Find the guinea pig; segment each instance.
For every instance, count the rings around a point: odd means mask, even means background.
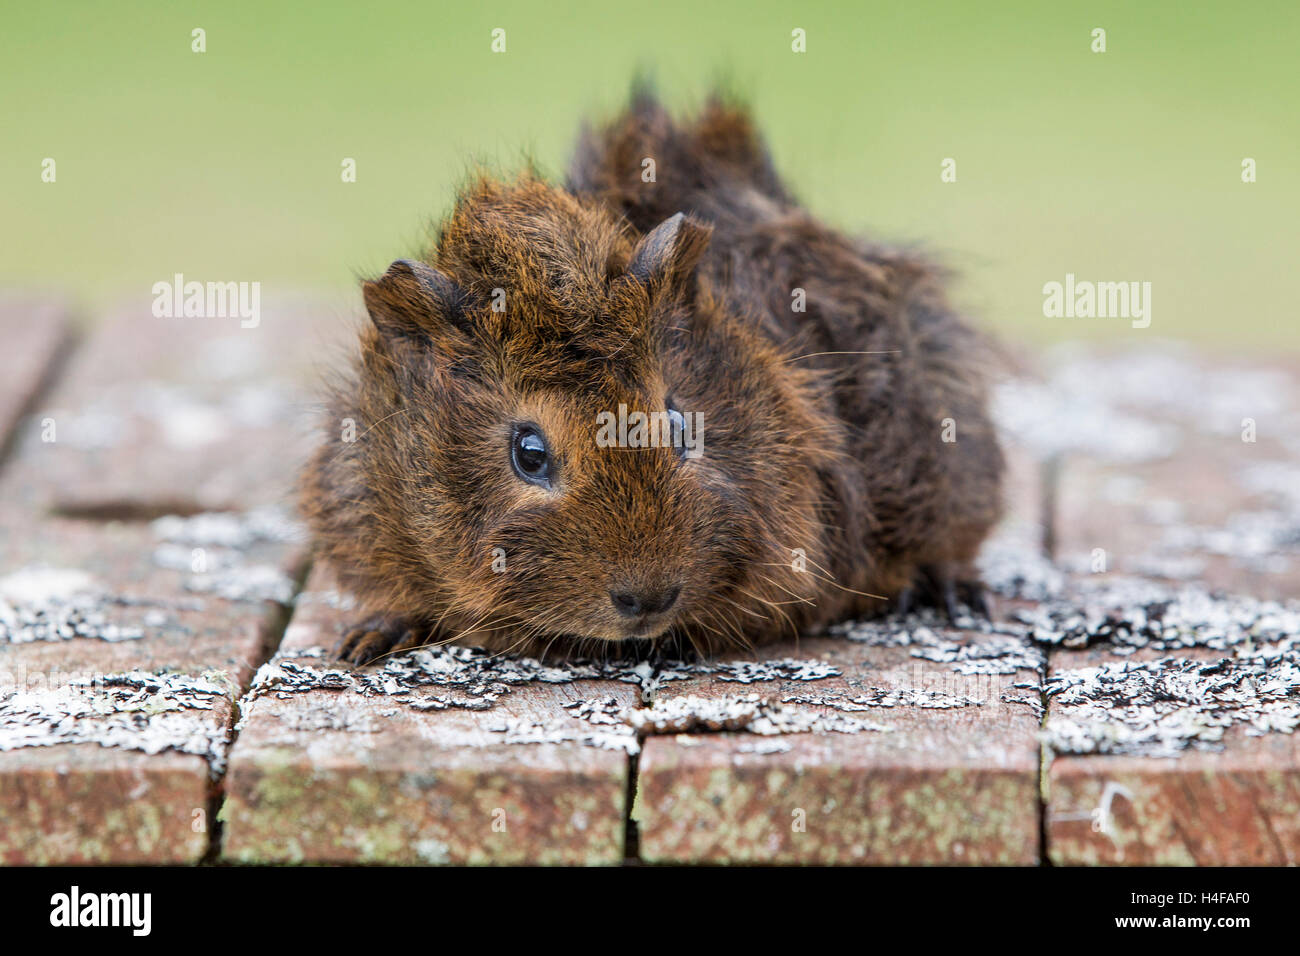
[[[780,183],[745,111],[714,100],[692,120],[676,123],[648,94],[638,94],[623,117],[583,135],[566,189],[528,173],[506,182],[481,175],[462,191],[426,260],[400,260],[362,289],[368,317],[354,374],[332,396],[327,439],[303,470],[300,501],[321,558],[357,600],[359,617],[338,648],[341,658],[360,665],[397,650],[452,641],[532,655],[592,656],[666,646],[708,654],[810,632],[849,616],[907,609],[917,597],[957,613],[958,600],[983,606],[973,558],[999,513],[1003,461],[987,412],[983,340],[946,305],[938,273],[917,258],[871,247],[820,224]]]

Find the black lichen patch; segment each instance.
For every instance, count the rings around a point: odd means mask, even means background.
[[[260,698],[272,695],[283,700],[316,690],[385,698],[416,711],[461,710],[488,711],[514,688],[534,683],[559,684],[585,680],[612,680],[637,685],[648,703],[664,683],[702,677],[742,684],[783,681],[811,682],[841,675],[840,669],[821,661],[784,658],[765,661],[669,661],[630,663],[577,660],[549,665],[528,657],[507,657],[478,648],[448,645],[415,650],[386,658],[379,666],[360,669],[314,665],[328,654],[320,647],[279,654],[260,669],[241,705],[241,730]],[[661,715],[661,711],[648,723],[638,723],[640,708],[626,708],[611,697],[568,702],[569,716],[538,720],[503,716],[484,725],[501,736],[502,742],[537,744],[568,742],[635,753],[639,750],[638,733],[647,733]],[[686,705],[669,703],[673,721],[705,729],[718,722],[744,723],[753,733],[844,732],[882,728],[839,716],[799,715],[794,708],[768,701],[755,704],[756,698],[728,698],[730,705],[699,704],[690,717]],[[335,708],[317,715],[321,728],[367,731],[366,721],[344,719]]]
[[[1211,594],[1195,586],[1172,588],[1132,578],[1084,579],[1071,597],[1017,613],[1034,641],[1053,647],[1078,648],[1100,645],[1119,657],[1143,651],[1196,653],[1143,662],[1120,660],[1093,667],[1057,670],[1043,687],[1050,704],[1045,733],[1049,745],[1059,753],[1098,753],[1172,757],[1189,748],[1222,749],[1225,731],[1239,725],[1246,734],[1293,733],[1300,724],[1300,607],[1294,604]],[[1225,655],[1207,661],[1205,650]]]
[[[1041,644],[1069,648],[1080,648],[1107,642],[1116,654],[1129,654],[1144,648],[1162,651],[1202,648],[1224,651],[1278,641],[1300,634],[1300,606],[1251,598],[1213,595],[1194,585],[1174,589],[1139,579],[1113,577],[1094,581],[1084,578],[1070,596],[1014,613],[1013,618],[1027,627],[1029,638]]]
[[[1049,744],[1057,753],[1087,754],[1096,753],[1172,757],[1189,748],[1220,750],[1226,730],[1240,724],[1249,736],[1274,732],[1293,733],[1300,724],[1300,671],[1294,649],[1207,662],[1173,658],[1141,663],[1126,661],[1061,672],[1049,679],[1045,688],[1051,704],[1045,733]]]
[[[981,636],[976,639],[953,639],[940,635],[945,626],[934,611],[927,609],[903,619],[885,619],[848,622],[831,627],[829,632],[853,642],[876,647],[909,647],[911,656],[918,659],[947,664],[955,671],[964,675],[1010,675],[1022,670],[1041,672],[1044,665],[1043,653],[1031,642],[1026,627],[1016,623],[995,624],[988,621],[969,618],[958,622],[967,636],[973,631]]]
[[[737,696],[704,697],[692,695],[656,700],[650,707],[628,711],[625,719],[640,734],[673,734],[705,731],[712,732],[722,731],[743,732],[764,736],[810,733],[822,734],[835,733],[886,732],[891,727],[841,714],[827,714],[766,699],[756,693]]]
[[[875,646],[908,648],[914,658],[946,664],[962,674],[1013,674],[1025,670],[1039,674],[1039,681],[1020,681],[1001,700],[1029,707],[1042,717],[1044,694],[1048,700],[1045,739],[1058,753],[1104,753],[1169,757],[1192,747],[1220,749],[1228,727],[1241,726],[1246,734],[1293,733],[1300,722],[1300,604],[1214,594],[1194,585],[1169,586],[1142,579],[1117,576],[1075,578],[1058,585],[1035,571],[1022,573],[1011,563],[1003,570],[1020,597],[1039,588],[1046,597],[1037,606],[1014,610],[1006,622],[958,621],[965,635],[947,631],[938,617],[928,610],[901,620],[850,621],[831,630],[845,639]],[[1089,668],[1059,669],[1045,682],[1045,652],[1096,646],[1122,657],[1142,652],[1186,653],[1143,663],[1122,661]],[[1225,655],[1207,664],[1205,651]]]
[[[950,709],[984,705],[985,701],[965,695],[955,695],[942,692],[912,688],[898,689],[871,688],[866,691],[852,696],[843,694],[789,695],[782,698],[782,703],[794,703],[828,707],[844,712],[862,712],[877,708],[912,707],[923,709]]]
[[[225,722],[212,716],[218,699],[231,697],[231,686],[220,676],[135,672],[103,675],[44,689],[0,689],[0,751],[74,743],[88,743],[155,754],[170,750],[204,757],[214,778],[224,770],[227,742]]]
[[[327,656],[323,647],[278,655],[260,669],[243,701],[243,707],[270,693],[281,699],[316,690],[353,692],[367,697],[384,696],[418,710],[468,709],[487,710],[514,686],[535,683],[561,684],[586,679],[612,679],[639,683],[642,677],[637,669],[583,660],[550,666],[531,658],[509,658],[474,647],[444,646],[416,650],[390,656],[377,666],[362,669],[310,666],[309,660]],[[433,688],[455,693],[428,693]]]
[[[574,743],[597,748],[622,750],[632,756],[640,752],[640,742],[636,732],[626,719],[627,709],[614,696],[573,701],[563,705],[569,712],[569,718],[552,718],[544,720],[531,720],[508,717],[489,725],[489,729],[502,735],[503,742],[537,744]],[[584,722],[575,724],[574,719]]]
[[[204,600],[196,598],[151,598],[110,593],[85,572],[75,569],[28,566],[0,579],[0,643],[20,644],[41,641],[62,641],[76,639],[100,640],[112,643],[144,638],[148,630],[178,627],[181,612],[204,611]],[[115,609],[137,609],[138,613],[125,620],[128,615],[113,613]]]
[[[783,680],[812,681],[839,675],[839,669],[819,661],[786,659],[750,662],[692,662],[666,661],[657,666],[644,662],[634,664],[585,660],[548,664],[529,657],[507,657],[475,647],[449,645],[415,650],[386,658],[380,665],[363,669],[316,667],[305,662],[326,656],[323,647],[278,655],[260,669],[244,703],[272,693],[283,699],[313,690],[350,691],[366,696],[384,695],[418,710],[464,709],[487,710],[513,687],[533,683],[560,684],[583,680],[613,680],[637,685],[647,697],[665,682],[710,675],[721,681],[746,684]],[[455,695],[428,693],[432,687],[455,691]]]
[[[724,683],[750,684],[783,681],[806,682],[841,676],[840,668],[822,661],[783,658],[767,660],[741,661],[694,661],[688,662],[664,660],[640,682],[646,703],[653,701],[662,685],[670,682],[705,677]]]
[[[598,746],[616,746],[637,753],[641,736],[731,731],[767,736],[809,733],[819,734],[836,733],[885,732],[892,728],[869,721],[843,716],[843,713],[871,709],[857,704],[857,699],[789,695],[779,702],[755,694],[712,696],[687,695],[656,700],[647,707],[627,707],[612,697],[574,701],[564,705],[573,716],[595,725],[600,730],[578,736],[568,727],[533,724],[524,729],[531,734],[550,734],[549,739],[575,739]],[[871,706],[886,707],[909,703],[906,693],[892,697],[883,691]],[[811,704],[829,707],[842,713],[826,714],[792,704]],[[937,703],[942,696],[917,692],[934,706],[947,706]],[[519,740],[518,727],[502,728]],[[787,748],[770,748],[763,752],[784,752]],[[954,698],[950,706],[964,706]]]
[[[998,636],[978,642],[939,641],[913,650],[913,656],[928,661],[948,664],[959,673],[966,675],[1011,675],[1023,670],[1041,671],[1045,663],[1042,652],[1022,638],[1014,636]]]

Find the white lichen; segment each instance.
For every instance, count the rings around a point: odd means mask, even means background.
[[[690,695],[656,700],[650,707],[631,710],[626,715],[628,723],[640,734],[672,734],[706,731],[744,732],[762,736],[813,733],[817,734],[875,732],[890,731],[890,727],[869,721],[837,714],[828,715],[802,707],[790,706],[764,698],[757,694],[738,696],[727,695],[712,697]]]
[[[218,699],[230,697],[231,687],[220,677],[134,671],[72,681],[52,688],[0,690],[0,751],[83,743],[155,754],[170,750],[204,757],[214,777],[224,770],[227,742],[225,719],[214,714]]]
[[[231,602],[273,602],[286,605],[292,602],[296,589],[296,582],[282,567],[253,560],[250,552],[259,545],[298,542],[304,539],[304,529],[279,507],[264,507],[241,512],[209,512],[188,516],[164,516],[151,523],[151,531],[159,542],[152,555],[154,563],[161,567],[189,573],[183,585],[187,591],[212,595]]]
[[[789,695],[782,698],[782,703],[793,703],[827,707],[844,712],[862,712],[877,708],[912,707],[923,709],[951,709],[984,705],[983,699],[914,688],[893,689],[881,688],[871,688],[851,696],[844,694]]]
[[[88,574],[81,570],[31,565],[0,578],[0,643],[22,644],[38,641],[57,641],[81,638],[102,640],[112,642],[138,639],[144,636],[144,629],[114,621],[108,612],[110,607],[121,602],[113,598]]]
[[[1191,747],[1199,749],[1222,749],[1225,732],[1234,725],[1241,726],[1246,734],[1293,733],[1300,724],[1300,670],[1294,650],[1207,661],[1171,658],[1141,663],[1126,661],[1107,663],[1097,667],[1064,670],[1052,675],[1045,687],[1050,701],[1045,733],[1048,744],[1058,753],[1087,754],[1093,753],[1172,757]]]

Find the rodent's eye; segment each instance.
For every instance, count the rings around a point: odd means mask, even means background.
[[[684,455],[686,451],[685,438],[685,431],[686,423],[683,415],[670,401],[667,405],[667,413],[670,424],[672,444],[679,457]]]
[[[514,430],[511,445],[511,459],[513,467],[520,478],[531,483],[549,486],[552,467],[551,459],[545,438],[537,427],[532,425],[517,425]]]

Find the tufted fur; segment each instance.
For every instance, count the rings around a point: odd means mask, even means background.
[[[364,619],[344,643],[343,655],[360,663],[391,649],[450,639],[527,652],[592,652],[670,638],[706,651],[799,633],[851,614],[879,610],[913,583],[971,580],[970,561],[997,516],[1002,459],[987,419],[978,338],[946,308],[935,273],[915,259],[870,248],[826,228],[795,204],[775,175],[745,113],[714,102],[692,121],[678,125],[647,95],[612,125],[583,135],[567,191],[527,174],[509,184],[481,177],[463,192],[427,263],[399,262],[363,289],[373,326],[363,333],[356,379],[334,398],[328,440],[303,473],[301,502],[323,558],[360,600]],[[662,411],[670,400],[686,414],[703,416],[703,456],[683,459],[674,448],[603,448],[594,441],[598,414],[619,409]],[[520,480],[509,463],[511,425],[527,422],[544,432],[557,467],[550,490]],[[610,603],[612,590],[681,587],[676,606],[649,630],[636,630]],[[657,161],[657,183],[640,182],[645,156]],[[338,422],[356,420],[358,440],[341,441]],[[791,311],[791,289],[807,292],[807,312]],[[943,419],[955,419],[957,442],[940,441]]]

